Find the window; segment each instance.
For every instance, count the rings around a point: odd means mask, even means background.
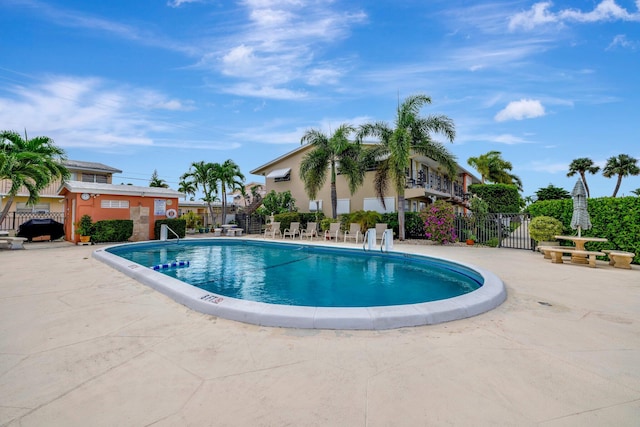
[[[129,201],[127,200],[103,200],[105,199],[101,200],[101,208],[129,208]]]
[[[386,209],[382,206],[382,204],[378,198],[365,198],[363,201],[363,208],[365,211],[370,210],[375,211],[379,213],[390,213],[395,211],[395,197],[386,197],[384,198]]]
[[[108,179],[107,175],[102,175],[86,173],[82,173],[82,182],[103,183],[107,183]]]
[[[316,210],[321,211],[322,209],[322,200],[310,200],[309,203],[309,211],[312,212],[316,212]]]
[[[16,203],[16,213],[50,213],[50,203],[41,203],[33,205],[29,205],[25,203]]]
[[[336,210],[338,215],[342,214],[346,214],[350,213],[350,199],[338,199],[337,202]]]

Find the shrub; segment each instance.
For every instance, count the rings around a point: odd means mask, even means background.
[[[165,224],[172,230],[181,238],[184,238],[186,231],[186,220],[177,218],[175,219],[170,219],[166,219],[156,220],[154,226],[154,239],[158,240],[160,237],[160,229],[162,224]],[[176,237],[173,233],[169,232],[167,237],[170,239],[175,239]]]
[[[82,236],[91,236],[93,229],[92,219],[90,215],[84,214],[76,224],[76,233]]]
[[[133,234],[133,220],[103,220],[95,223],[94,226],[94,230],[92,238],[94,242],[120,242],[127,241]]]
[[[424,228],[426,238],[443,244],[453,242],[457,240],[454,223],[455,217],[453,206],[446,202],[439,200],[421,212],[421,216],[424,220]]]
[[[490,213],[514,213],[519,212],[524,203],[515,185],[499,184],[473,184],[468,187],[469,192],[476,195],[486,202]]]
[[[194,229],[200,227],[201,223],[201,219],[199,215],[192,211],[188,211],[179,218],[185,220],[186,228],[190,229]]]
[[[368,211],[360,210],[344,216],[345,218],[344,224],[357,223],[360,225],[361,230],[366,230],[370,228],[374,228],[376,223],[381,222],[382,217],[378,212],[372,211]]]
[[[339,222],[340,221],[330,218],[325,218],[320,221],[320,230],[323,232],[330,229],[330,224],[335,222]]]
[[[563,228],[562,223],[558,220],[552,217],[544,216],[539,216],[532,219],[529,225],[529,231],[530,235],[536,242],[545,241],[550,241],[555,240],[555,235],[562,234]]]
[[[281,230],[289,229],[292,222],[300,222],[300,215],[296,212],[288,212],[286,213],[282,213],[274,215],[274,222],[280,222]]]

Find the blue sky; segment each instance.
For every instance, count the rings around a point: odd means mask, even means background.
[[[569,163],[577,157],[589,157],[602,167],[609,157],[624,153],[640,159],[640,0],[547,1],[499,1],[489,2],[401,0],[358,1],[322,0],[157,0],[90,2],[82,0],[0,0],[0,127],[51,137],[75,160],[96,161],[124,170],[114,181],[146,186],[154,169],[174,188],[192,162],[235,160],[249,181],[262,181],[249,171],[299,146],[304,130],[314,128],[329,132],[342,123],[360,124],[369,121],[393,121],[397,100],[418,92],[429,95],[433,102],[422,114],[446,114],[454,120],[458,137],[448,147],[465,168],[469,157],[496,150],[515,167],[512,172],[522,178],[525,197],[551,183],[571,191],[577,177],[566,178]],[[592,197],[611,196],[616,180],[589,174]],[[619,196],[640,187],[640,176],[624,178]]]

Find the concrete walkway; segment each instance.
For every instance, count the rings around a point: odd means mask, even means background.
[[[385,331],[345,331],[268,328],[234,322],[196,313],[115,271],[90,256],[96,246],[75,246],[65,243],[32,243],[23,251],[0,251],[0,425],[21,426],[436,426],[448,425],[472,426],[637,426],[640,419],[640,268],[620,271],[599,260],[597,269],[571,264],[556,265],[529,251],[490,248],[395,245],[395,249],[423,253],[464,261],[492,270],[504,280],[509,292],[508,300],[494,311],[468,319],[438,325]]]

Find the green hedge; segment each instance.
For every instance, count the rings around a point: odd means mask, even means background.
[[[133,220],[101,220],[92,225],[92,242],[120,242],[127,241],[133,234]]]
[[[175,219],[166,219],[156,220],[154,227],[154,239],[159,240],[160,236],[160,229],[162,224],[167,224],[167,226],[177,234],[180,238],[184,238],[186,233],[186,221],[183,219],[177,218]],[[176,237],[173,233],[169,232],[168,235],[168,239],[175,239]]]
[[[274,222],[280,222],[280,229],[283,231],[290,228],[291,222],[300,222],[300,214],[296,212],[287,212],[283,213],[274,215]]]
[[[515,213],[520,212],[523,203],[516,186],[504,184],[473,184],[468,187],[469,192],[476,195],[488,204],[489,209],[489,213]]]
[[[586,236],[607,238],[609,242],[590,242],[585,245],[588,250],[615,249],[635,253],[633,264],[640,264],[640,197],[634,197],[612,198],[606,198],[588,199],[588,209],[593,229],[582,231],[582,235]],[[544,215],[556,218],[563,224],[564,233],[576,235],[576,231],[571,229],[570,225],[573,211],[573,199],[563,199],[561,200],[551,200],[536,202],[528,206],[526,210],[533,217]]]

